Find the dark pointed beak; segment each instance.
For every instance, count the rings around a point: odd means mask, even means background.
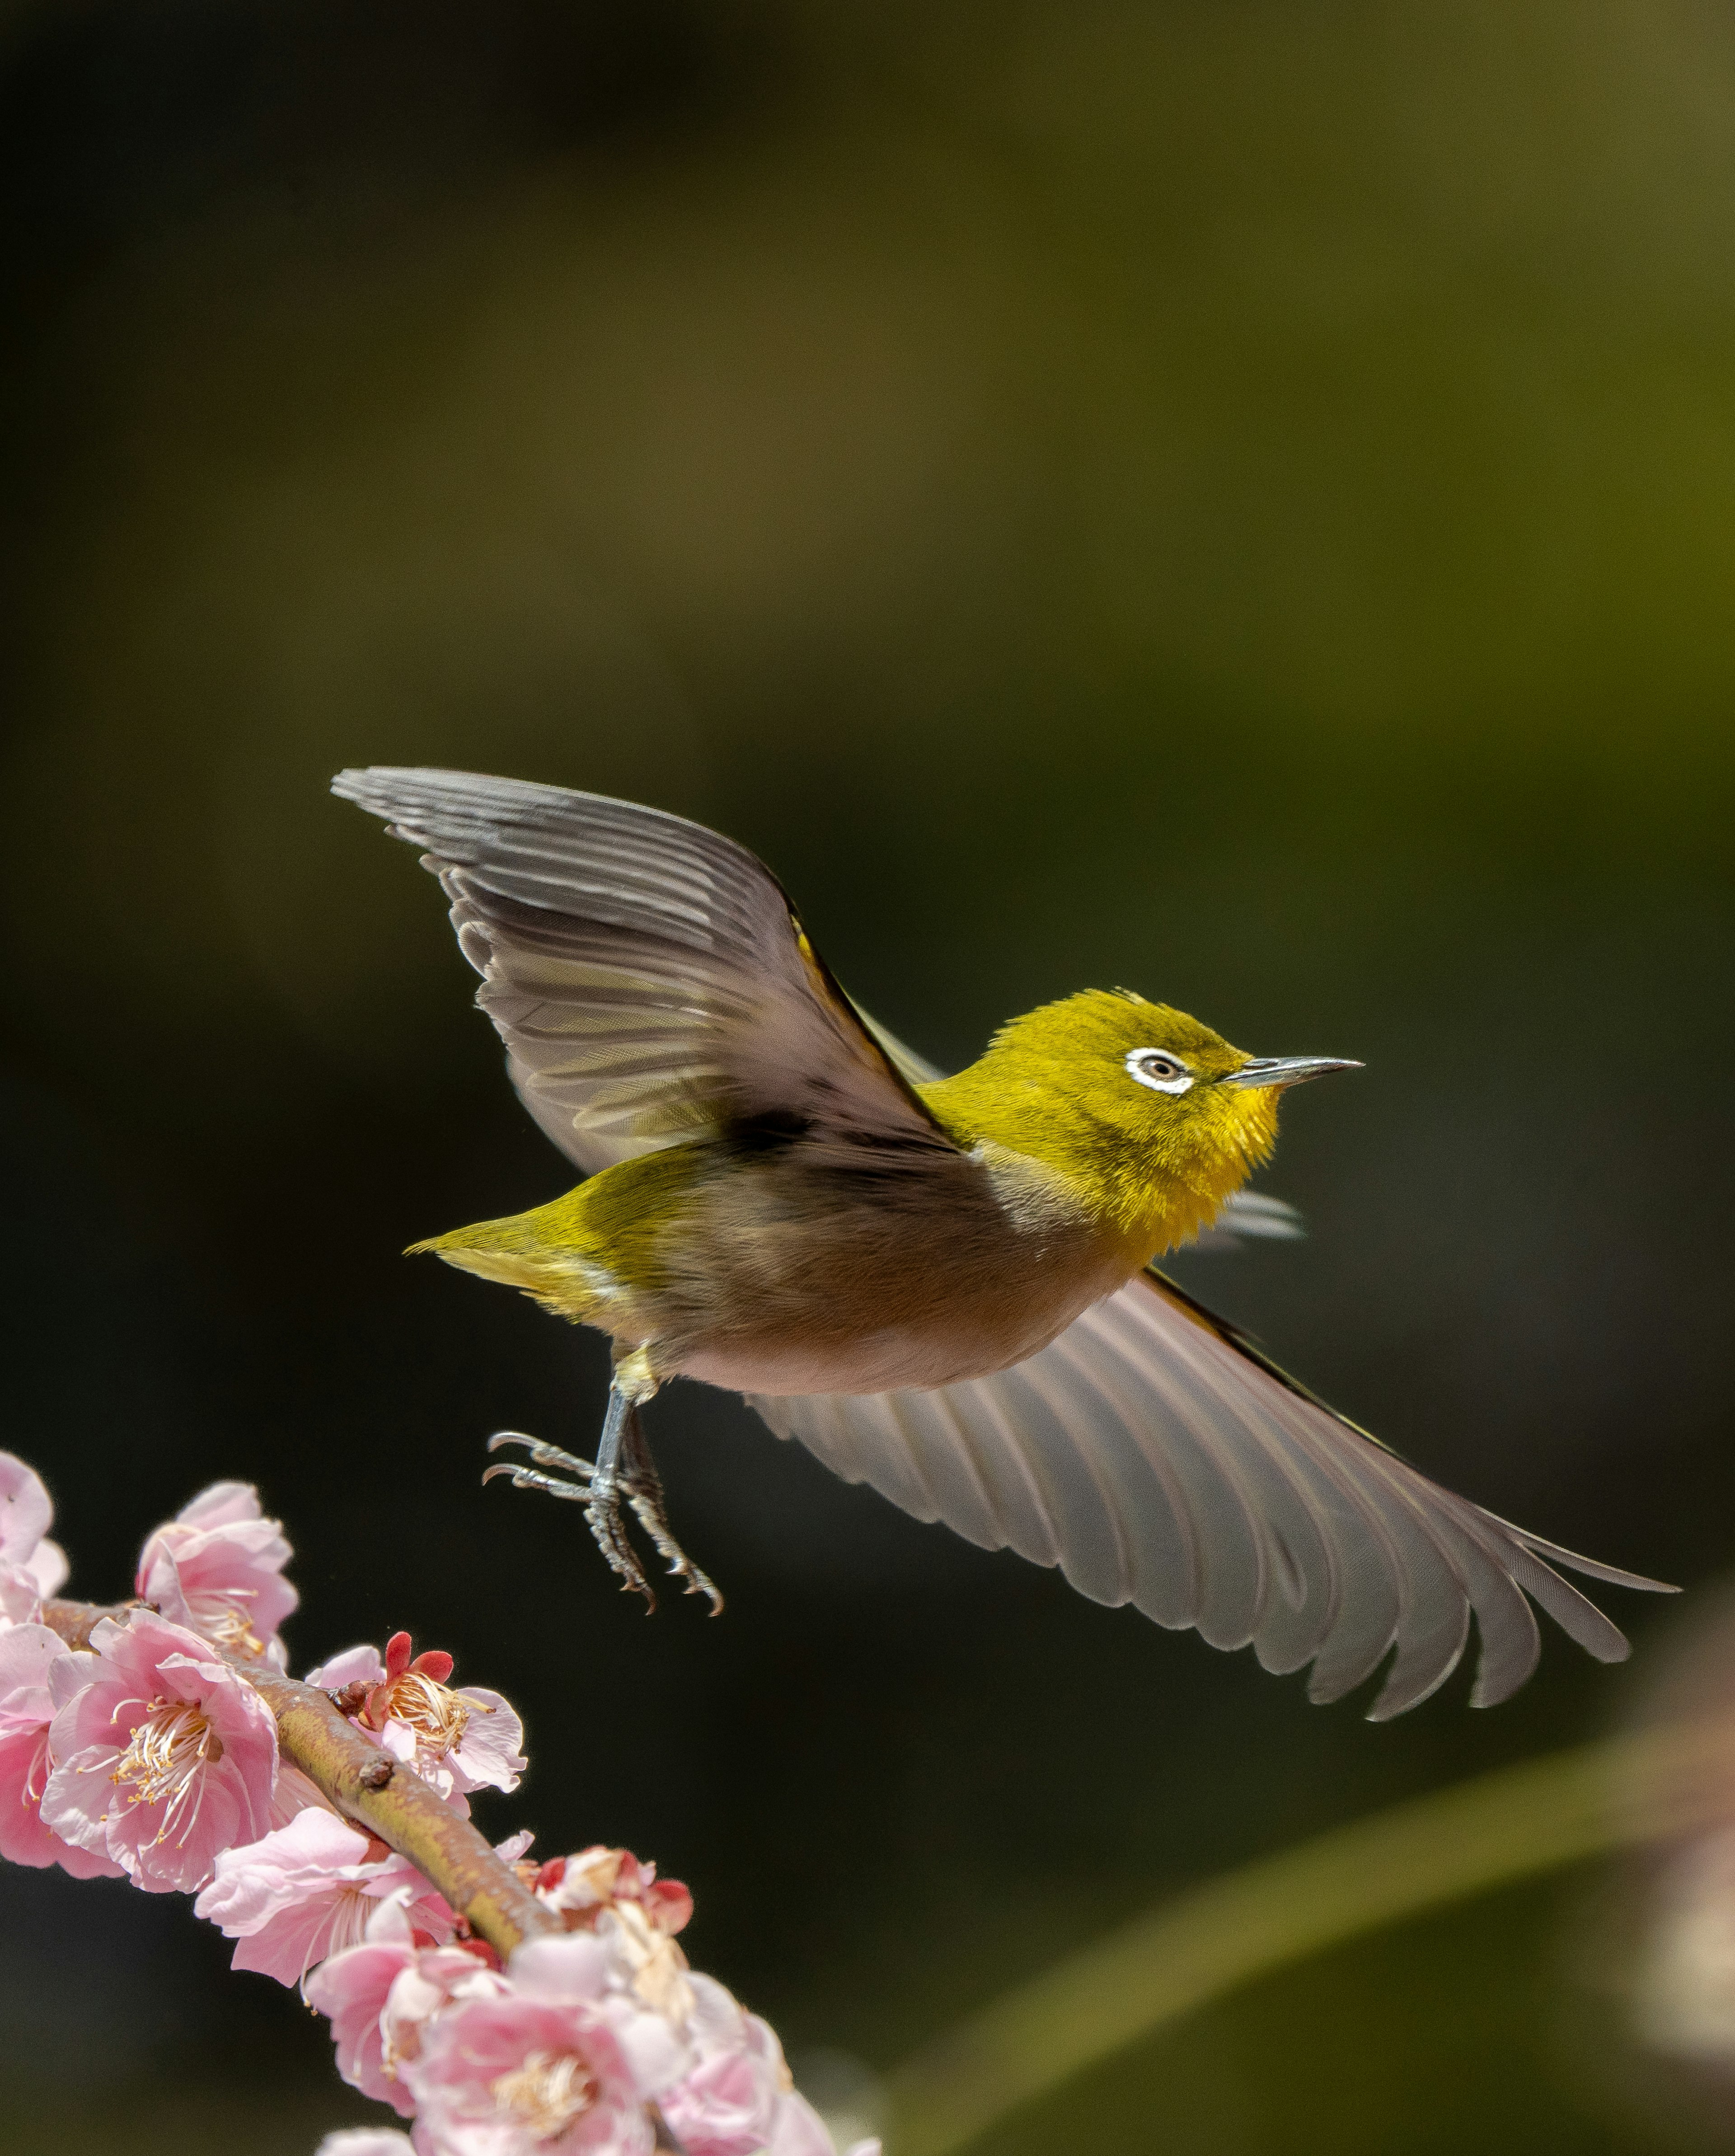
[[[1285,1089],[1331,1072],[1363,1068],[1363,1065],[1357,1060],[1321,1057],[1253,1059],[1221,1081],[1233,1087]]]

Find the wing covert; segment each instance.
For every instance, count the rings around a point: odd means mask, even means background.
[[[1084,1313],[1043,1351],[1007,1371],[932,1391],[751,1400],[777,1435],[798,1437],[846,1479],[868,1482],[920,1519],[943,1520],[973,1542],[1058,1565],[1075,1588],[1104,1604],[1131,1603],[1166,1627],[1193,1627],[1219,1648],[1252,1645],[1264,1667],[1283,1673],[1311,1664],[1310,1697],[1329,1702],[1357,1687],[1392,1657],[1370,1717],[1384,1720],[1419,1702],[1446,1680],[1463,1655],[1474,1615],[1482,1645],[1473,1704],[1494,1705],[1526,1681],[1540,1651],[1532,1600],[1598,1660],[1624,1659],[1624,1635],[1556,1569],[1560,1566],[1627,1588],[1657,1589],[1660,1584],[1562,1550],[1442,1488],[1290,1380],[1237,1333],[1156,1273],[1142,1274]]]
[[[659,810],[557,788],[437,770],[376,768],[341,773],[332,791],[385,819],[394,834],[419,846],[447,894],[461,948],[484,980],[476,998],[505,1041],[511,1078],[533,1119],[581,1168],[591,1173],[631,1155],[738,1123],[771,1118],[842,1143],[950,1148],[950,1143],[815,952],[780,884],[752,854],[720,834]]]

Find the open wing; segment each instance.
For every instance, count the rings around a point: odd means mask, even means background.
[[[1540,1652],[1532,1599],[1598,1660],[1622,1660],[1629,1649],[1621,1632],[1554,1568],[1557,1564],[1626,1588],[1660,1584],[1571,1554],[1442,1489],[1279,1373],[1243,1338],[1159,1275],[1146,1273],[1084,1314],[1043,1352],[1000,1373],[931,1391],[755,1399],[750,1403],[779,1435],[797,1437],[846,1480],[867,1482],[921,1520],[942,1520],[970,1541],[1058,1566],[1079,1590],[1109,1605],[1130,1602],[1166,1627],[1196,1627],[1213,1646],[1253,1646],[1265,1668],[1284,1673],[1311,1663],[1310,1697],[1335,1700],[1365,1681],[1395,1648],[1371,1718],[1385,1720],[1428,1697],[1458,1665],[1474,1613],[1482,1643],[1474,1704],[1496,1704],[1526,1681]]]
[[[374,768],[341,773],[332,790],[386,820],[394,834],[418,845],[449,896],[461,948],[484,979],[476,998],[506,1043],[510,1075],[526,1106],[553,1141],[585,1171],[732,1124],[768,1122],[852,1146],[955,1149],[813,950],[780,884],[748,850],[705,828],[652,808],[552,787],[437,770]]]

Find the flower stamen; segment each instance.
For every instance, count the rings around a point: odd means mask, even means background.
[[[389,1719],[399,1720],[414,1732],[417,1743],[441,1756],[461,1743],[473,1707],[453,1691],[423,1672],[411,1669],[373,1689],[363,1720],[377,1729]]]
[[[166,1805],[157,1841],[166,1839],[192,1802],[191,1815],[184,1820],[182,1842],[195,1825],[203,1799],[205,1768],[222,1759],[225,1748],[196,1703],[158,1697],[147,1702],[147,1713],[134,1727],[126,1749],[118,1757],[110,1779],[116,1784],[131,1784],[126,1798],[129,1805]]]
[[[237,1602],[256,1600],[255,1590],[237,1589],[225,1595],[190,1596],[189,1604],[201,1620],[200,1630],[219,1647],[258,1658],[263,1657],[267,1649],[254,1627],[252,1610],[236,1606]]]
[[[533,2141],[543,2143],[557,2138],[596,2101],[598,2085],[579,2057],[570,2052],[555,2053],[537,2051],[527,2054],[520,2066],[496,2078],[488,2087],[494,2102],[528,2132]]]

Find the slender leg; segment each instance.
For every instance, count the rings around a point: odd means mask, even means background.
[[[636,1591],[645,1596],[648,1614],[656,1607],[656,1598],[625,1531],[619,1508],[624,1479],[620,1469],[623,1434],[634,1412],[633,1402],[618,1383],[612,1386],[586,1504],[586,1517],[592,1533],[610,1566],[622,1580],[624,1591]]]
[[[655,1609],[655,1597],[640,1562],[625,1533],[620,1517],[620,1501],[623,1486],[620,1467],[623,1430],[634,1406],[627,1393],[617,1383],[612,1386],[595,1462],[580,1459],[545,1442],[514,1432],[499,1432],[487,1441],[491,1452],[507,1444],[525,1445],[535,1467],[502,1462],[485,1471],[483,1481],[502,1475],[508,1476],[516,1488],[537,1488],[555,1496],[584,1503],[592,1534],[613,1571],[621,1578],[624,1590],[642,1593],[651,1610]],[[579,1479],[569,1481],[538,1471],[545,1466],[563,1467]]]

